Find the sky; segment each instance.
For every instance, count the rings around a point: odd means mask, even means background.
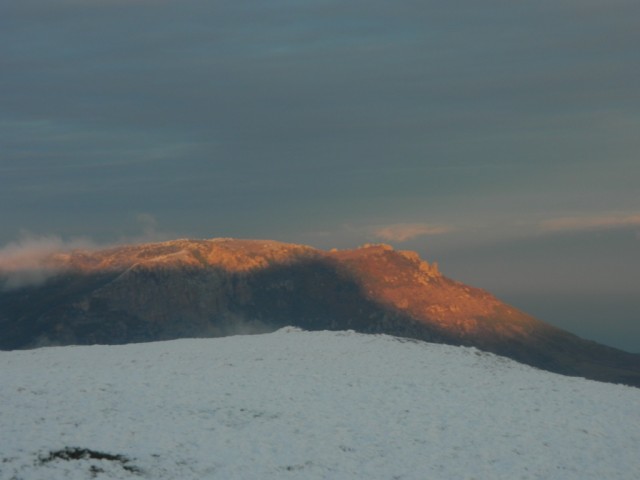
[[[634,0],[446,1],[386,1],[23,0],[0,5],[0,255],[42,243],[66,246],[178,238],[267,238],[328,248],[349,248],[376,241],[419,252],[425,259],[438,262],[445,275],[482,288],[540,318],[597,341],[640,353],[640,48],[640,3]]]

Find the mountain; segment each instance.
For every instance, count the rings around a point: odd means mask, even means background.
[[[209,339],[189,339],[118,346],[76,346],[0,353],[0,431],[4,440],[0,449],[0,480],[101,479],[199,480],[204,479],[345,479],[388,480],[457,479],[636,480],[640,469],[640,435],[640,389],[567,377],[539,370],[472,348],[447,346],[380,335],[364,335],[353,332],[306,332],[288,328],[269,334]]]
[[[640,386],[640,356],[590,342],[538,320],[502,302],[489,293],[443,277],[436,264],[424,263],[415,252],[397,251],[387,245],[371,245],[352,250],[323,251],[309,247],[271,241],[216,239],[212,240],[184,240],[120,247],[99,251],[77,251],[47,255],[27,271],[5,271],[0,299],[0,349],[16,349],[50,345],[87,344],[117,344],[191,337],[216,337],[234,334],[269,332],[290,324],[309,330],[354,330],[365,333],[380,333],[454,345],[474,346],[546,370],[598,380]]]

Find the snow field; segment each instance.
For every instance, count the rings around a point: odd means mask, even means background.
[[[640,468],[640,389],[556,375],[473,349],[417,342],[380,335],[364,335],[351,332],[304,332],[288,327],[272,334],[117,346],[63,347],[0,353],[0,480],[81,479],[95,478],[204,479],[567,479],[636,479]],[[73,447],[127,457],[127,463],[102,459],[46,459],[50,453]]]

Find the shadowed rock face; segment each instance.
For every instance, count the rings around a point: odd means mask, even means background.
[[[396,251],[382,244],[351,250],[325,252],[308,247],[268,241],[218,239],[195,241],[186,240],[122,247],[96,252],[80,251],[50,256],[45,263],[50,277],[42,284],[0,291],[0,349],[30,348],[47,345],[142,342],[187,337],[206,337],[267,332],[290,324],[308,329],[351,329],[367,333],[382,333],[442,343],[473,346],[555,372],[640,386],[640,356],[589,342],[537,320],[498,300],[487,292],[452,281],[412,252]],[[11,272],[4,275],[4,285],[11,285]]]

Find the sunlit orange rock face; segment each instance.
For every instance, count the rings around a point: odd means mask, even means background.
[[[448,279],[440,274],[437,265],[431,265],[421,260],[416,253],[403,251],[397,252],[385,245],[374,245],[355,250],[335,252],[334,256],[357,278],[370,298],[394,309],[405,312],[415,318],[428,323],[433,323],[447,330],[457,330],[460,335],[476,332],[482,329],[483,323],[477,320],[482,317],[490,316],[501,303],[496,298],[484,291],[466,286]]]
[[[273,241],[216,239],[212,240],[185,240],[119,247],[100,251],[79,251],[51,255],[44,263],[50,274],[47,280],[37,285],[3,290],[0,294],[0,349],[21,348],[55,344],[124,343],[188,337],[268,332],[289,324],[308,329],[352,329],[368,333],[385,333],[414,339],[473,346],[553,371],[609,381],[640,385],[640,357],[591,343],[535,319],[502,302],[486,292],[443,277],[436,264],[427,264],[415,252],[397,251],[387,245],[369,245],[358,249],[326,251]]]

